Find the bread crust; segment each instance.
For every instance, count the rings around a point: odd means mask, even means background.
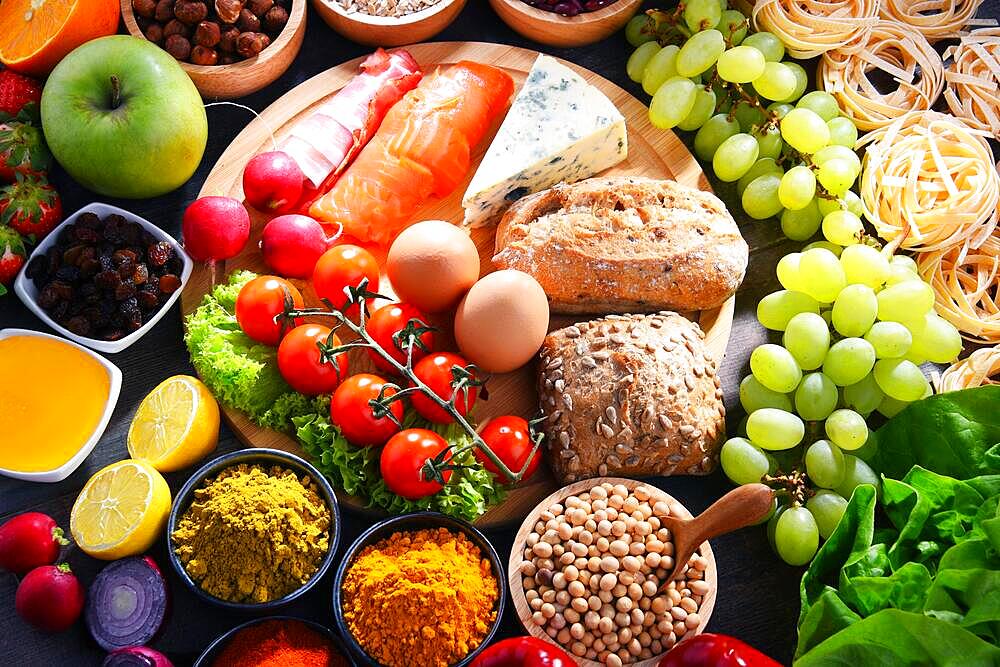
[[[725,407],[715,362],[704,347],[704,335],[698,325],[677,313],[667,311],[646,315],[612,315],[550,332],[541,349],[538,375],[540,404],[550,463],[558,479],[565,483],[591,477],[611,475],[633,477],[679,474],[708,475],[717,465],[718,451],[725,436]]]
[[[505,214],[498,225],[493,263],[499,268],[525,271],[537,279],[549,297],[551,311],[563,313],[652,312],[661,310],[692,311],[718,307],[734,293],[745,276],[749,255],[748,246],[724,204],[712,194],[669,181],[633,176],[590,178],[574,184],[562,184],[518,200]]]

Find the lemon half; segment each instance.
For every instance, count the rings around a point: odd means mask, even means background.
[[[212,452],[217,447],[220,418],[219,408],[209,389],[199,379],[185,375],[177,375],[163,381],[142,400],[134,416],[127,435],[127,448],[132,459],[146,461],[160,472],[172,472],[191,466]]]

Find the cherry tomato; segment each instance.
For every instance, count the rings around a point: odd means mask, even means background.
[[[404,329],[410,320],[417,319],[426,324],[428,318],[414,306],[404,303],[396,303],[386,305],[373,312],[366,324],[367,333],[400,364],[405,366],[407,354],[405,348],[399,346],[394,338],[395,334]],[[378,353],[369,348],[368,353],[376,367],[386,372],[395,373],[395,368]],[[429,331],[418,338],[430,352],[434,349],[434,333]],[[412,357],[414,363],[425,357],[428,353],[414,343]]]
[[[399,427],[388,417],[375,418],[369,401],[377,398],[386,380],[373,374],[357,374],[346,379],[337,388],[332,397],[330,408],[332,423],[338,426],[348,441],[357,446],[376,446],[385,443],[391,436],[399,431]],[[391,412],[400,422],[403,418],[404,410],[402,402],[396,401],[390,405]],[[397,392],[388,388],[385,393],[389,397]]]
[[[302,308],[304,302],[298,289],[285,279],[274,276],[260,276],[251,280],[242,287],[236,301],[236,315],[239,326],[251,339],[264,344],[273,346],[277,345],[285,333],[290,330],[290,324],[285,322],[279,317],[284,311],[286,297],[290,295],[295,308]],[[294,326],[301,324],[303,319],[297,318],[294,322]]]
[[[703,633],[679,643],[662,658],[658,667],[698,667],[709,665],[716,667],[779,667],[780,664],[751,646],[735,638],[725,635],[710,633]]]
[[[379,267],[374,257],[366,250],[356,245],[342,244],[331,248],[321,255],[314,268],[312,279],[316,293],[320,298],[327,299],[338,309],[343,310],[350,318],[358,315],[357,303],[344,310],[348,298],[344,288],[349,286],[358,287],[364,278],[368,279],[367,289],[372,292],[377,292],[379,285]]]
[[[517,416],[503,416],[490,420],[478,434],[503,463],[514,473],[520,471],[527,461],[533,447],[529,425],[525,419]],[[476,448],[474,454],[487,470],[497,476],[501,476],[501,471],[480,449]],[[540,462],[540,452],[536,452],[526,470],[522,482],[533,475]],[[503,479],[505,483],[511,480]]]
[[[336,366],[331,360],[323,360],[319,345],[326,345],[331,333],[330,327],[314,324],[304,324],[293,329],[282,340],[278,348],[277,357],[278,368],[283,378],[294,390],[307,395],[315,395],[333,392],[343,378],[348,375],[348,358],[345,351],[335,355]],[[335,334],[330,341],[330,346],[337,346],[342,343]]]
[[[443,488],[441,484],[433,480],[427,480],[423,478],[422,468],[428,459],[433,459],[448,447],[448,443],[438,434],[430,430],[415,428],[401,431],[389,439],[382,451],[380,459],[381,474],[389,489],[398,495],[413,500],[437,493]],[[450,479],[452,471],[446,470],[442,476],[446,482]]]
[[[440,352],[426,357],[416,364],[413,369],[415,376],[424,383],[439,397],[449,401],[455,393],[452,386],[453,378],[452,369],[455,365],[465,368],[469,363],[454,353]],[[416,392],[411,395],[412,405],[420,415],[433,422],[446,424],[452,422],[453,418],[442,408],[421,392]],[[468,392],[460,391],[455,402],[456,409],[463,417],[473,408],[477,395],[477,387],[468,387]]]
[[[470,667],[577,667],[577,662],[562,649],[552,643],[528,636],[505,639],[491,645],[478,655],[472,663]]]

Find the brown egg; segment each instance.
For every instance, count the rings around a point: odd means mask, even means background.
[[[548,301],[542,287],[532,276],[517,270],[502,270],[488,274],[473,285],[459,305],[455,315],[454,330],[456,342],[465,357],[485,371],[499,373],[511,371],[526,364],[540,348],[547,332],[549,317]]]
[[[450,223],[437,220],[430,220],[417,223],[404,230],[396,239],[389,249],[385,271],[399,300],[409,303],[426,312],[438,312],[446,310],[454,305],[479,278],[480,260],[477,248],[467,232]]]

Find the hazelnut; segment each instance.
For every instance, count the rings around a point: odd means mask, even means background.
[[[164,29],[159,23],[153,23],[148,26],[144,34],[145,34],[146,39],[158,45],[164,40]]]
[[[251,11],[257,17],[261,18],[274,6],[274,0],[247,0],[245,7]]]
[[[214,5],[216,13],[223,23],[234,23],[238,20],[240,13],[244,6],[244,0],[215,0]]]
[[[191,52],[191,63],[198,65],[212,66],[217,64],[218,60],[218,55],[215,49],[203,46],[199,44],[194,46]]]
[[[189,25],[194,25],[206,18],[208,14],[208,9],[204,2],[200,2],[192,0],[178,0],[174,7],[174,13],[176,18]]]
[[[193,40],[195,44],[205,47],[214,47],[220,42],[221,34],[221,30],[217,22],[211,21],[202,21],[197,26],[195,30]]]
[[[165,23],[174,18],[173,8],[174,6],[174,0],[158,0],[155,7],[154,18],[161,23]]]
[[[236,53],[237,41],[240,35],[240,31],[234,27],[231,27],[222,29],[218,46],[219,50],[225,53]]]
[[[180,35],[186,38],[189,36],[189,27],[177,19],[171,19],[163,28],[163,34],[164,38],[174,35]]]
[[[132,0],[132,6],[134,13],[138,16],[145,18],[153,18],[155,14],[157,4],[156,0]]]
[[[241,33],[237,41],[237,52],[242,56],[246,58],[251,58],[257,56],[265,48],[270,44],[270,39],[265,33],[245,32]]]
[[[263,19],[263,23],[266,30],[271,33],[276,34],[280,33],[284,28],[288,21],[289,17],[287,10],[280,6],[274,6],[266,13]]]
[[[260,31],[261,27],[261,20],[249,10],[244,8],[240,13],[236,26],[242,31],[240,32],[250,32],[255,33]]]
[[[186,61],[190,55],[191,49],[190,41],[182,35],[174,34],[165,38],[164,47],[167,52],[176,59],[180,61]]]

